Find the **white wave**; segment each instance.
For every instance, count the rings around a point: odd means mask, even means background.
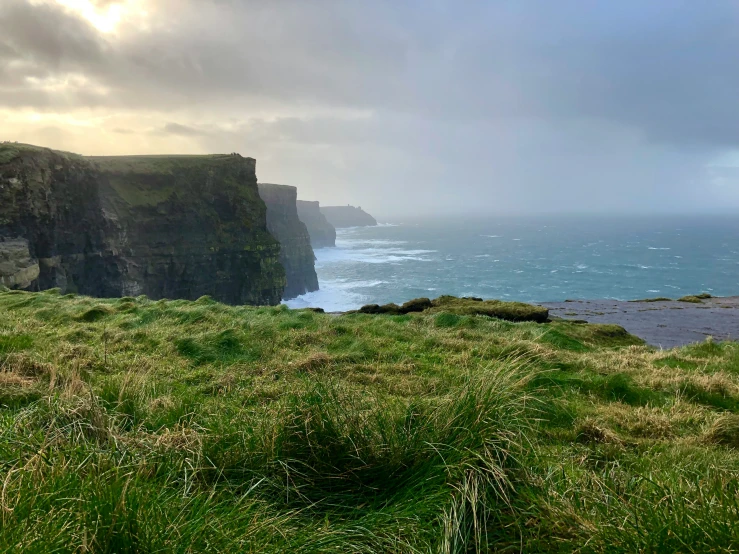
[[[381,223],[378,223],[377,226],[380,227],[398,227],[404,224],[400,223],[402,224]]]
[[[349,248],[367,245],[374,247],[379,246],[395,246],[407,244],[407,241],[397,240],[377,239],[344,238],[337,240],[336,246],[340,248]]]
[[[494,238],[503,238],[499,235],[480,235],[481,237]]]
[[[651,289],[646,291],[649,293],[658,293],[661,291],[657,289]]]
[[[345,311],[359,308],[370,300],[370,296],[362,293],[362,289],[372,288],[389,282],[380,280],[370,281],[358,281],[347,279],[339,279],[320,282],[321,289],[283,302],[292,309],[297,309],[311,307],[319,307],[328,312]]]
[[[283,302],[292,309],[298,309],[312,307],[321,308],[328,312],[345,311],[358,308],[365,304],[367,297],[361,294],[349,291],[344,291],[333,289],[321,289],[321,290],[305,294],[293,299]]]
[[[343,263],[360,263],[377,264],[410,261],[430,261],[426,255],[434,253],[436,250],[391,248],[348,248],[336,246],[336,248],[328,249],[320,249],[315,251],[317,268]]]
[[[328,280],[324,281],[319,285],[323,288],[329,289],[346,290],[376,287],[383,284],[388,284],[388,281],[380,280],[363,280],[341,279],[334,280]]]
[[[649,250],[671,250],[671,248],[667,247],[648,247]]]
[[[474,257],[479,258],[486,258],[490,257],[490,254],[483,254],[481,255],[477,255]]]

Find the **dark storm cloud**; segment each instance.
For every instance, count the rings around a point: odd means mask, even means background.
[[[739,147],[739,72],[733,56],[739,49],[739,8],[734,1],[629,0],[612,4],[579,1],[469,2],[407,0],[403,2],[164,0],[145,3],[150,16],[146,25],[123,21],[114,34],[104,34],[59,4],[10,0],[0,7],[0,105],[48,111],[84,109],[162,112],[156,133],[198,141],[202,148],[231,150],[234,144],[265,153],[266,167],[283,179],[300,179],[306,192],[344,198],[365,190],[383,173],[369,160],[381,159],[389,193],[408,200],[428,191],[420,203],[430,210],[453,203],[456,207],[480,206],[527,209],[590,209],[598,204],[621,209],[649,206],[691,209],[699,199],[710,203],[715,187],[705,168],[714,156]],[[296,114],[261,118],[259,112]],[[64,88],[49,86],[63,79]]]

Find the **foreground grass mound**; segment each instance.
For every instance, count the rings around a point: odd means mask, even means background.
[[[349,314],[338,316],[280,307],[232,307],[203,298],[197,301],[151,301],[143,297],[105,300],[69,295],[0,291],[0,552],[478,552],[503,550],[534,552],[730,552],[739,549],[739,450],[735,438],[739,413],[739,346],[709,342],[669,351],[654,350],[616,326],[511,321],[463,311],[461,302],[399,315]]]

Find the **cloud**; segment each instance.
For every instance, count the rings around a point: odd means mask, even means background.
[[[196,129],[192,127],[179,124],[175,123],[167,123],[160,132],[167,134],[186,136],[202,136],[206,134],[206,132]]]
[[[112,147],[114,153],[155,148],[159,151],[239,151],[258,158],[261,177],[298,184],[302,195],[384,209],[465,210],[711,209],[724,198],[705,167],[716,158],[739,147],[739,111],[734,106],[739,74],[728,53],[739,49],[739,9],[732,0],[717,0],[707,5],[686,0],[584,4],[575,0],[471,3],[381,0],[358,3],[335,0],[262,2],[255,0],[161,0],[94,3],[101,11],[118,4],[120,18],[110,32],[101,32],[89,19],[54,0],[9,0],[0,7],[0,109],[11,114],[18,133],[57,125],[59,118],[93,122],[101,136],[96,141],[86,133],[47,134],[55,141],[67,140],[84,152]]]

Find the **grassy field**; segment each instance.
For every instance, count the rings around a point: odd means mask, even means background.
[[[677,350],[657,351],[614,326],[567,323],[507,322],[483,316],[435,311],[400,315],[331,315],[273,307],[230,307],[208,300],[154,302],[141,297],[104,300],[47,293],[0,292],[0,552],[318,552],[737,552],[739,542],[739,344],[706,342]]]

